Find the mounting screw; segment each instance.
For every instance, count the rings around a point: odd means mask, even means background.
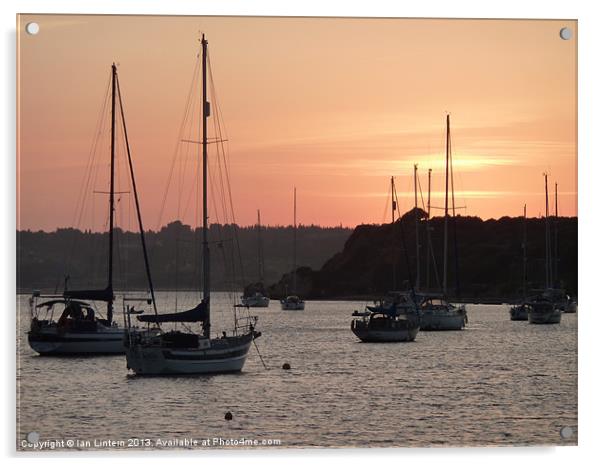
[[[562,427],[560,431],[560,436],[564,439],[570,439],[573,435],[573,430],[571,427],[567,426],[563,427]]]
[[[563,27],[562,29],[561,27],[559,34],[562,40],[570,40],[572,37],[572,31],[571,29],[567,27]]]
[[[29,22],[25,27],[26,32],[31,35],[34,35],[38,34],[40,28],[38,23],[34,22]]]

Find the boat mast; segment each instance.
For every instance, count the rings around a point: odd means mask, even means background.
[[[443,295],[447,296],[447,278],[448,256],[448,201],[449,179],[449,163],[450,141],[450,121],[449,114],[447,114],[446,119],[446,163],[445,186],[444,232],[443,259]]]
[[[203,275],[202,292],[203,300],[206,305],[206,317],[203,327],[203,335],[210,338],[210,254],[208,242],[208,214],[207,191],[208,166],[207,147],[207,120],[211,109],[207,100],[207,41],[203,33],[201,40],[202,50],[202,152],[203,174],[203,202],[202,206],[203,210],[202,262],[203,266]]]
[[[451,144],[451,133],[450,131],[449,144],[449,164],[450,180],[451,194],[452,212],[453,244],[454,252],[455,296],[456,300],[460,298],[459,263],[457,233],[457,223],[455,199],[454,177]]]
[[[119,78],[117,77],[116,81],[120,112],[124,135],[131,181],[133,190],[138,223],[143,254],[145,265],[145,269],[150,290],[154,312],[158,315],[153,284],[148,255],[142,218],[134,171],[129,142],[123,106],[122,96],[120,90]]]
[[[396,208],[395,191],[394,178],[392,175],[391,180],[391,202],[392,212],[391,210],[392,218],[391,222],[392,228],[392,235],[391,250],[393,266],[392,275],[393,286],[392,290],[394,291],[396,287],[396,267],[395,244],[395,214]]]
[[[419,227],[418,199],[417,192],[417,177],[418,165],[414,163],[414,192],[415,204],[414,208],[415,216],[416,255],[416,281],[415,288],[417,292],[420,288],[420,250]]]
[[[115,182],[114,178],[115,152],[115,132],[116,110],[116,66],[114,62],[112,65],[112,86],[111,109],[111,149],[110,172],[109,212],[109,247],[108,270],[108,286],[111,296],[107,304],[107,321],[111,324],[113,317],[113,257],[114,235],[114,186]]]
[[[297,269],[296,271],[297,265],[297,251],[296,247],[297,227],[296,216],[297,212],[296,193],[296,187],[294,187],[294,211],[293,234],[293,280],[292,293],[295,294],[296,292],[296,281]]]
[[[556,181],[555,186],[555,205],[554,228],[554,251],[553,272],[553,276],[552,285],[557,287],[558,277],[558,264],[559,260],[558,253],[558,191],[557,189],[558,185]]]
[[[412,268],[410,264],[407,245],[404,232],[403,223],[401,217],[399,219],[399,225],[401,244],[401,249],[403,252],[407,273],[408,279],[408,283],[413,297],[415,293],[414,279],[412,275]],[[393,213],[397,210],[398,198],[393,179],[392,180],[392,187]],[[395,238],[393,234],[393,239],[392,244],[394,251]],[[393,233],[395,224],[393,222]],[[395,257],[394,253],[392,257]]]
[[[523,299],[525,302],[527,293],[526,289],[527,281],[527,254],[526,250],[527,244],[527,221],[526,204],[524,205],[523,232],[523,241],[522,245],[523,253]]]
[[[261,236],[261,223],[260,210],[257,210],[257,229],[258,251],[258,274],[260,283],[263,283],[263,260]]]
[[[550,241],[549,218],[549,212],[548,189],[548,174],[544,172],[545,188],[545,264],[546,274],[545,283],[546,289],[550,288]]]
[[[427,209],[427,216],[425,224],[426,226],[427,246],[426,249],[426,285],[427,291],[430,287],[430,260],[431,248],[430,227],[429,222],[430,224],[431,198],[431,181],[432,169],[428,168],[428,186]]]

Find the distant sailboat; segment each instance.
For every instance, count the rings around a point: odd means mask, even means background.
[[[297,230],[296,211],[297,201],[296,192],[296,188],[294,188],[294,212],[293,235],[293,257],[292,280],[292,294],[281,300],[281,309],[287,311],[301,311],[305,309],[305,302],[300,297],[296,295],[297,271],[297,255],[296,234]]]
[[[450,121],[449,114],[446,118],[446,165],[445,188],[445,207],[444,228],[442,294],[423,294],[417,293],[420,297],[421,324],[420,328],[427,331],[438,330],[463,330],[467,321],[466,305],[456,305],[449,302],[447,298],[448,252],[449,196],[450,179],[451,179],[452,201],[452,212],[455,221],[455,203],[453,183],[453,176],[451,146]],[[456,262],[457,260],[457,247],[456,249]]]
[[[546,206],[545,217],[545,290],[540,294],[528,299],[527,304],[529,311],[529,323],[534,324],[558,324],[561,322],[562,310],[560,303],[566,299],[566,295],[563,290],[558,290],[553,288],[553,284],[554,270],[552,266],[551,253],[551,239],[549,215],[548,186],[548,174],[544,172],[545,188],[545,204]]]
[[[555,183],[555,202],[554,225],[554,244],[552,286],[555,291],[554,294],[556,297],[556,304],[563,313],[575,313],[577,308],[575,300],[566,293],[566,290],[562,289],[558,271],[560,264],[559,252],[558,251],[559,241],[558,222],[559,224],[558,209],[558,183]]]
[[[352,319],[351,328],[352,332],[363,342],[407,342],[414,341],[420,329],[420,318],[416,310],[416,305],[414,301],[408,293],[400,293],[393,296],[391,300],[382,302],[380,306],[374,307],[368,307],[369,312],[361,313],[355,311],[353,315],[361,318]]]
[[[124,331],[113,319],[113,313],[115,297],[113,287],[114,224],[115,210],[115,160],[117,99],[120,104],[119,108],[126,141],[131,179],[135,187],[133,167],[129,152],[129,148],[116,67],[114,63],[111,68],[111,134],[110,157],[109,225],[108,236],[108,269],[107,286],[102,289],[68,290],[66,284],[63,295],[42,295],[38,292],[34,293],[30,300],[31,314],[31,325],[28,334],[28,341],[32,349],[41,355],[98,354],[115,354],[124,352]],[[99,317],[90,301],[106,302],[106,318]],[[59,317],[55,318],[56,307],[63,308]]]
[[[527,223],[526,204],[524,205],[523,226],[523,238],[522,242],[523,260],[523,271],[522,286],[523,298],[522,303],[515,305],[510,308],[510,319],[513,321],[528,321],[528,306],[525,304],[527,299],[527,254],[526,250],[527,246]]]
[[[261,236],[261,217],[259,209],[257,212],[257,231],[258,253],[258,277],[259,281],[256,286],[252,287],[253,289],[250,294],[242,296],[241,301],[244,306],[251,307],[268,307],[270,301],[269,297],[265,296],[264,287],[264,271],[263,248]]]
[[[163,314],[148,315],[136,316],[139,321],[148,324],[149,329],[141,330],[133,326],[128,312],[128,326],[126,342],[126,352],[127,366],[138,375],[180,375],[237,372],[243,369],[252,341],[262,334],[254,329],[258,318],[250,316],[241,320],[234,312],[234,328],[229,336],[225,331],[219,338],[211,338],[211,321],[210,252],[208,236],[208,155],[207,120],[210,114],[210,104],[207,98],[207,41],[203,35],[201,41],[202,95],[201,107],[202,129],[201,153],[202,163],[202,249],[201,253],[203,269],[202,288],[202,301],[188,311]],[[186,327],[186,331],[173,330],[165,331],[159,326],[163,323],[196,323],[200,325],[200,333]]]
[[[386,297],[374,306],[366,306],[366,312],[355,312],[351,315],[358,318],[351,320],[351,331],[363,342],[410,342],[415,340],[420,328],[420,314],[415,299],[414,287],[411,283],[409,292],[395,291],[388,292]],[[395,218],[398,201],[393,177],[391,177],[391,211],[392,215],[391,222],[391,242],[393,263],[392,277],[394,290],[396,287],[396,275],[395,246],[397,239],[395,232],[396,223]],[[401,238],[405,252],[405,243],[402,232]],[[405,256],[409,274],[409,265]],[[401,221],[399,227],[402,228]]]

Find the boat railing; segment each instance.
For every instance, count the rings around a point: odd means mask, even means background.
[[[249,315],[250,316],[241,316],[236,318],[235,323],[234,330],[234,334],[237,335],[240,333],[245,333],[252,332],[255,330],[258,319],[258,317]]]

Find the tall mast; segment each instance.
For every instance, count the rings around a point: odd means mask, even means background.
[[[412,296],[415,292],[414,279],[412,275],[412,270],[409,259],[408,250],[406,246],[405,234],[404,233],[403,224],[400,217],[399,225],[401,244],[401,249],[403,252],[405,262],[407,270],[408,282]],[[392,180],[392,187],[393,209],[393,213],[397,210],[398,198],[395,187],[393,179]],[[393,238],[392,245],[394,250],[395,238],[394,234],[393,234]],[[393,232],[394,233],[394,229],[395,224],[393,224]],[[394,259],[394,265],[396,262]]]
[[[523,234],[523,240],[522,244],[523,256],[523,300],[526,300],[527,290],[526,292],[527,280],[527,251],[526,253],[527,245],[527,221],[526,204],[524,205]]]
[[[550,274],[550,241],[549,218],[549,212],[548,189],[548,174],[544,172],[545,188],[545,262],[546,274],[545,283],[546,289],[550,287],[550,283],[551,279]]]
[[[120,90],[119,78],[117,77],[116,81],[117,87],[117,92],[119,103],[120,114],[121,118],[128,159],[128,163],[134,196],[136,210],[144,261],[145,263],[145,269],[150,290],[154,312],[158,316],[153,284],[145,238],[139,199],[130,148],[126,124],[122,98]]]
[[[206,337],[210,337],[210,254],[208,242],[208,213],[207,190],[208,167],[207,146],[207,120],[211,109],[207,100],[207,43],[204,33],[201,40],[202,50],[202,152],[203,174],[203,213],[202,211],[203,223],[202,250],[203,278],[202,290],[203,300],[206,304],[206,318],[203,328],[203,332]]]
[[[447,278],[448,256],[448,201],[449,179],[449,163],[450,141],[450,120],[449,113],[446,117],[446,164],[445,187],[444,233],[443,258],[443,293],[445,297],[447,294]]]
[[[431,200],[431,181],[432,169],[428,168],[428,185],[427,208],[427,216],[425,224],[426,226],[427,246],[426,249],[426,285],[427,291],[430,287],[430,261],[431,247],[430,228],[429,221],[430,223]]]
[[[455,198],[454,177],[451,144],[451,133],[450,131],[449,144],[449,166],[450,184],[451,192],[452,214],[453,241],[454,255],[454,261],[455,295],[456,299],[459,299],[460,295],[459,266],[458,243],[457,238],[457,224],[456,211]]]
[[[417,190],[417,177],[418,165],[414,163],[414,191],[415,205],[414,209],[415,213],[415,219],[416,253],[416,281],[415,288],[417,292],[420,288],[420,250],[419,227],[418,199]]]
[[[293,288],[292,292],[296,294],[296,278],[297,270],[296,272],[297,264],[297,251],[296,244],[297,228],[296,215],[297,211],[296,194],[296,187],[294,187],[294,211],[293,234]]]
[[[552,286],[557,286],[558,278],[558,264],[559,260],[558,253],[558,191],[557,189],[559,184],[555,183],[555,205],[554,228],[554,246],[553,275]]]
[[[260,283],[263,283],[263,260],[261,236],[261,223],[260,210],[257,210],[257,229],[258,251],[258,275]]]
[[[392,218],[391,222],[392,228],[392,239],[391,246],[393,266],[392,275],[393,286],[392,290],[394,291],[396,288],[396,268],[395,245],[395,214],[396,208],[395,191],[394,178],[392,175],[391,180],[391,202],[392,212],[391,210]]]
[[[115,139],[116,105],[116,66],[113,62],[112,67],[112,86],[111,109],[111,149],[110,172],[109,214],[109,242],[108,275],[108,288],[112,296],[113,288],[113,257],[114,235],[114,187],[115,181],[114,176],[115,166]],[[113,318],[113,299],[111,295],[111,299],[107,303],[107,319],[110,324]]]

